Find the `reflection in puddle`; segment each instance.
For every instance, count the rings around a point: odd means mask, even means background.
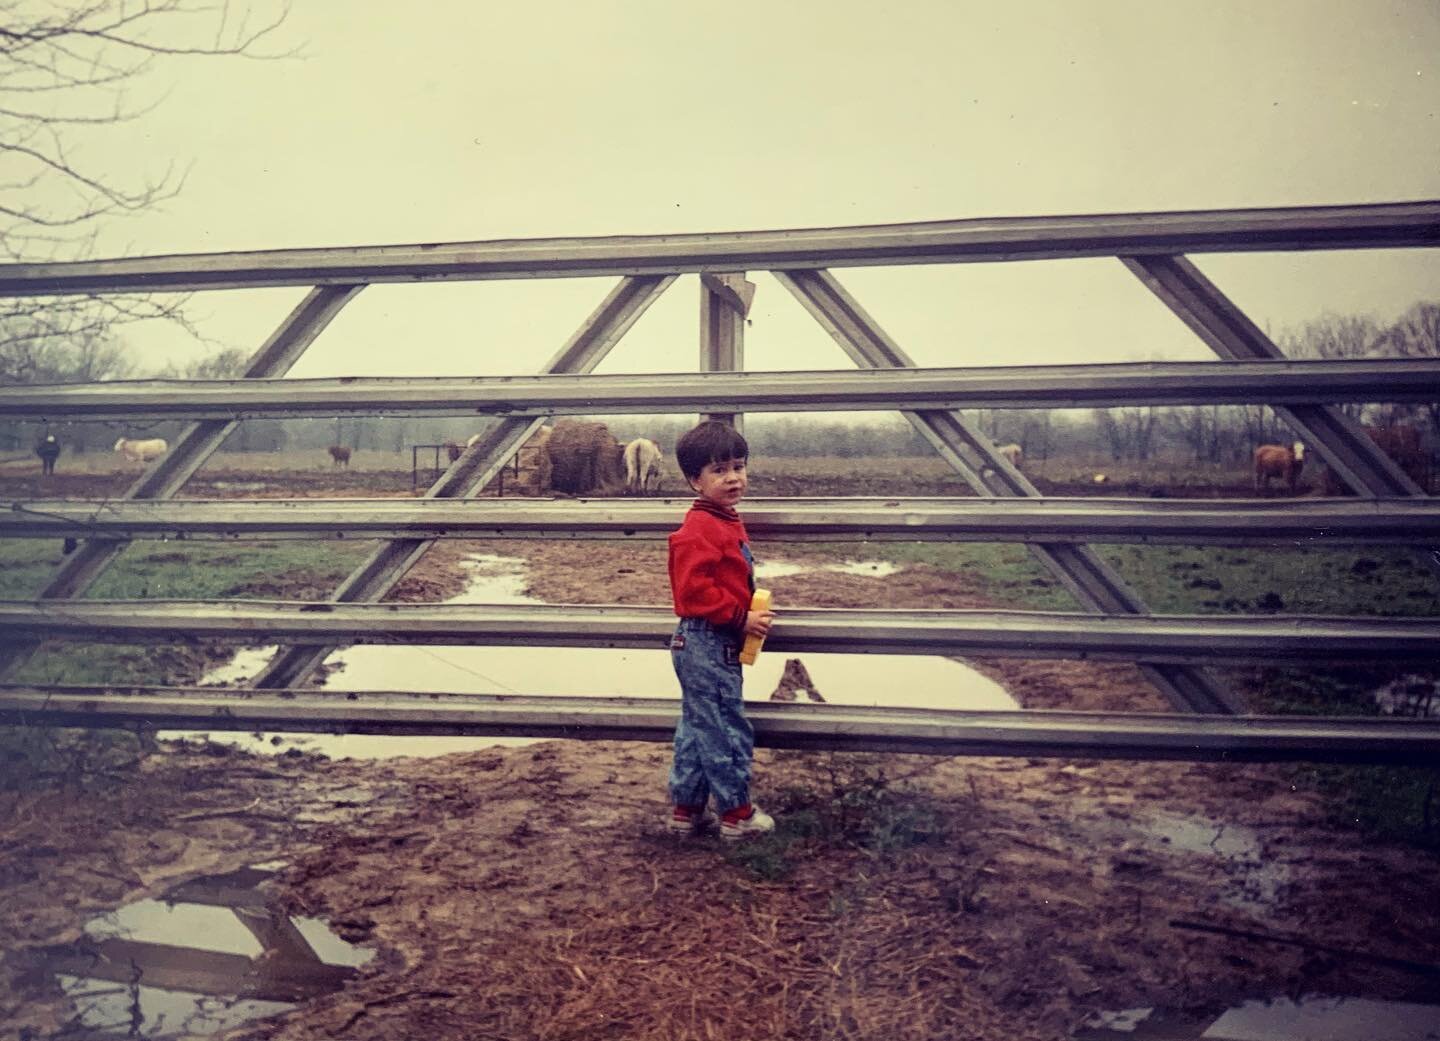
[[[30,954],[30,983],[39,986],[53,979],[75,1008],[72,1028],[107,1036],[160,1038],[208,1034],[281,1011],[341,987],[375,952],[352,946],[331,933],[322,920],[288,916],[268,906],[259,885],[274,875],[269,868],[250,868],[194,880],[173,888],[162,900],[140,900],[87,922],[83,941]]]
[[[1230,1008],[1219,1006],[1198,1012],[1144,1008],[1097,1014],[1073,1035],[1077,1041],[1132,1041],[1141,1037],[1179,1041],[1381,1041],[1432,1041],[1440,1037],[1440,1006],[1339,997],[1308,996],[1296,1001],[1281,999],[1247,1002]]]
[[[532,647],[439,646],[353,646],[334,653],[326,662],[335,669],[325,681],[325,689],[611,697],[618,696],[679,697],[669,654],[663,650]],[[982,710],[1016,708],[1016,702],[1000,685],[952,658],[906,655],[856,655],[815,653],[801,659],[826,703]],[[535,739],[483,737],[393,737],[373,735],[285,735],[277,745],[269,736],[216,732],[211,739],[270,753],[293,748],[339,757],[367,758],[406,755],[437,755],[504,744],[526,744]],[[474,577],[465,591],[448,602],[500,604],[541,603],[525,594],[524,560],[482,554],[466,562]],[[755,666],[745,668],[747,700],[766,700],[780,683],[786,660],[783,655],[761,655]],[[229,664],[206,675],[201,684],[234,683],[258,672],[273,654],[274,648],[241,651]],[[892,565],[860,562],[835,567],[881,568]],[[160,737],[186,736],[171,730]]]

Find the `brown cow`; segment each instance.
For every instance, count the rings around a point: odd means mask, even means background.
[[[464,449],[460,444],[454,441],[446,441],[444,445],[449,461],[453,463],[458,460]]]
[[[1254,490],[1268,489],[1272,478],[1283,478],[1292,494],[1296,489],[1298,478],[1305,461],[1305,445],[1297,441],[1290,448],[1280,445],[1261,445],[1254,450]]]
[[[348,467],[351,456],[351,448],[340,445],[330,445],[327,450],[333,461],[333,465]]]

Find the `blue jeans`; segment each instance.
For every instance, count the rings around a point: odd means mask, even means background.
[[[670,796],[675,805],[703,806],[711,795],[720,813],[748,804],[754,729],[745,716],[742,699],[742,673],[738,658],[739,644],[736,636],[701,619],[685,618],[680,620],[671,643],[672,662],[682,690],[681,714],[674,738],[674,757],[669,776]]]

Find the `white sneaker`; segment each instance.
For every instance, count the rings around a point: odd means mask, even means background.
[[[729,821],[722,818],[720,826],[721,837],[728,841],[734,841],[746,837],[771,832],[776,828],[774,819],[757,806],[752,805],[752,812],[749,817],[734,821]]]

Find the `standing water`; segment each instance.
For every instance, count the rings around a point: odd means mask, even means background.
[[[354,646],[335,652],[326,660],[333,670],[325,681],[325,689],[612,697],[680,697],[668,652],[664,648],[646,649],[460,646]],[[951,658],[909,655],[857,655],[816,653],[801,658],[824,701],[835,704],[982,710],[1012,709],[1018,706],[999,684]],[[405,755],[435,755],[496,745],[529,743],[532,739],[485,737],[396,737],[365,735],[288,735],[277,744],[266,735],[214,734],[212,738],[263,751],[296,747],[336,757],[366,758]],[[479,554],[466,562],[473,575],[465,590],[449,603],[532,604],[543,602],[525,595],[525,561],[515,558]],[[259,671],[274,652],[274,647],[241,651],[230,663],[204,676],[202,685],[240,682]],[[786,662],[783,656],[764,654],[745,673],[747,700],[765,700],[778,685]],[[876,562],[851,562],[829,566],[830,570],[881,576],[890,573],[894,565]],[[776,562],[756,569],[760,579],[798,572],[803,566]],[[185,736],[183,732],[166,732],[161,737]]]
[[[283,1011],[339,988],[375,955],[373,950],[355,947],[335,935],[321,919],[292,916],[270,905],[263,889],[277,865],[263,865],[181,883],[159,900],[141,899],[87,922],[81,942],[25,952],[26,984],[42,994],[57,988],[71,1006],[73,1019],[59,1037],[174,1038],[204,1036]]]

